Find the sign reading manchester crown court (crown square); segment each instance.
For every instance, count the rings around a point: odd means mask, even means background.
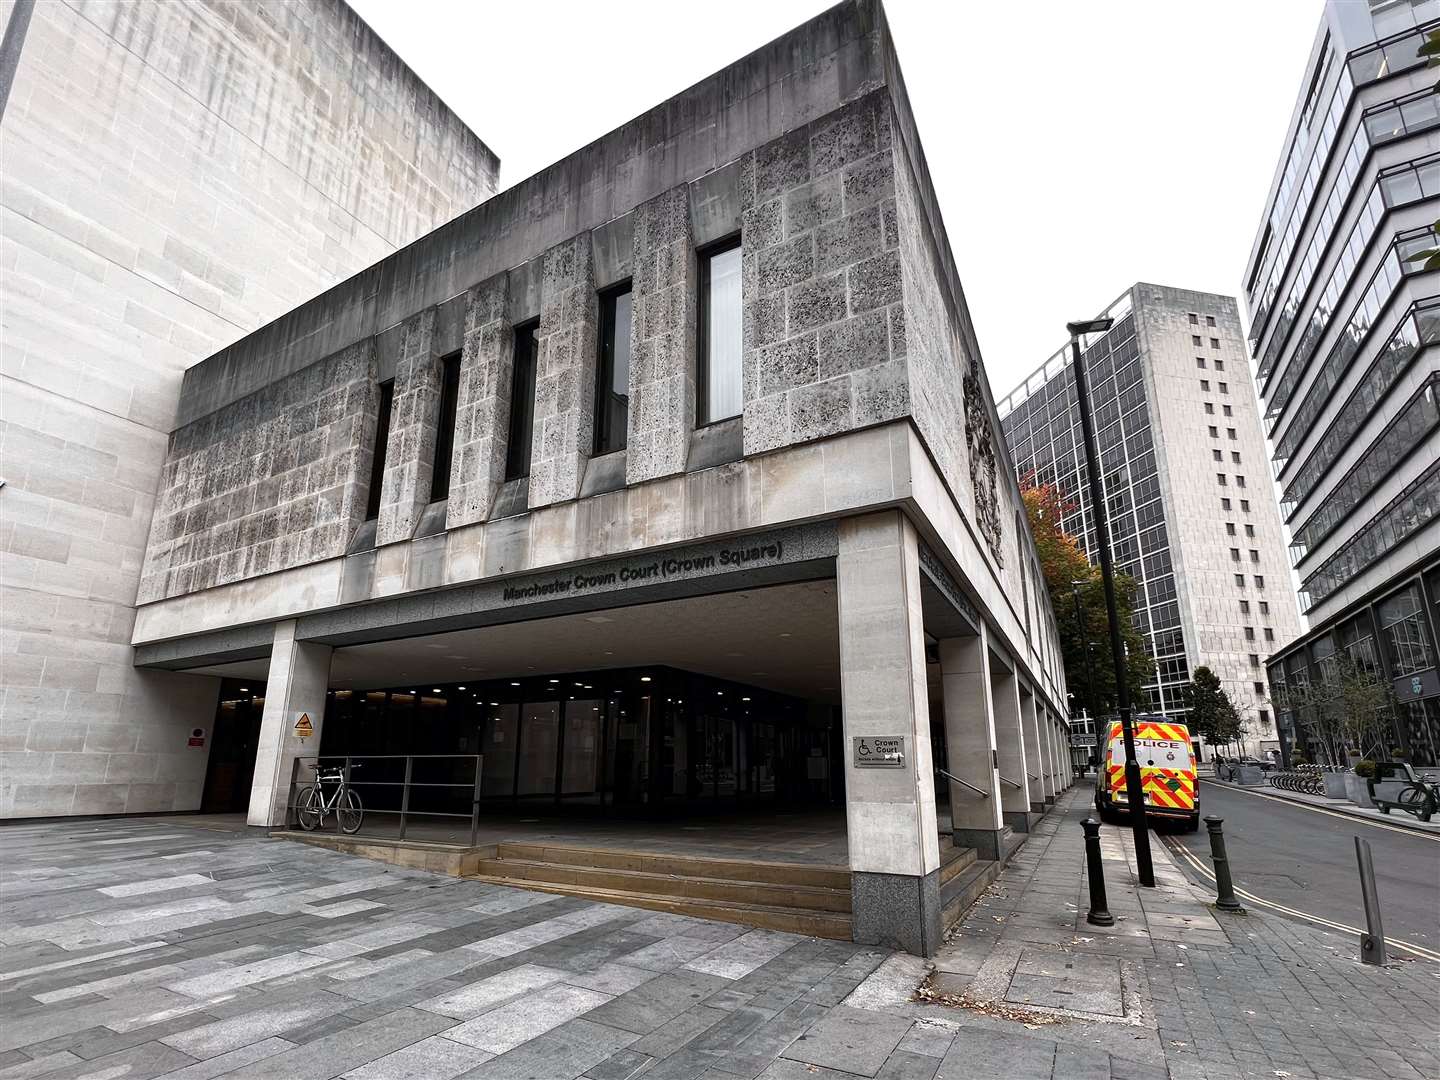
[[[852,738],[853,763],[856,768],[905,768],[904,748],[905,742],[904,736],[860,736]]]

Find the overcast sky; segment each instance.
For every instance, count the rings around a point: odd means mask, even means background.
[[[1320,14],[1321,0],[950,0],[885,0],[905,80],[996,399],[1007,393],[1063,343],[1065,321],[1092,316],[1136,280],[1236,295]],[[501,186],[511,186],[825,9],[823,0],[729,0],[705,5],[649,0],[349,0],[353,7],[501,158]]]

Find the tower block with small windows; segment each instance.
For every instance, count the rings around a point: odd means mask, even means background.
[[[1105,311],[1117,321],[1107,334],[1090,342],[1087,354],[1104,483],[1110,505],[1116,569],[1138,582],[1134,616],[1157,667],[1142,709],[1180,719],[1186,714],[1184,692],[1196,667],[1209,666],[1248,721],[1248,749],[1253,753],[1279,748],[1274,711],[1265,680],[1263,657],[1300,630],[1279,515],[1268,480],[1265,440],[1234,298],[1138,282]],[[999,404],[1004,435],[1022,475],[1059,486],[1071,505],[1062,526],[1091,551],[1094,537],[1084,492],[1087,481],[1068,349],[1062,350]]]

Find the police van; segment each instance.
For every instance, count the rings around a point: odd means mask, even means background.
[[[1196,832],[1200,821],[1196,768],[1187,726],[1158,715],[1141,715],[1134,719],[1134,742],[1136,757],[1140,767],[1146,815],[1153,819],[1171,820],[1181,824],[1184,831]],[[1113,822],[1128,816],[1128,797],[1126,789],[1124,743],[1120,722],[1111,723],[1095,797],[1096,808],[1102,821]]]

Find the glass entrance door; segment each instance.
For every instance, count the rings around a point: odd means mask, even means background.
[[[554,796],[556,792],[556,777],[561,705],[557,700],[524,704],[521,716],[520,748],[516,792],[520,796]]]

